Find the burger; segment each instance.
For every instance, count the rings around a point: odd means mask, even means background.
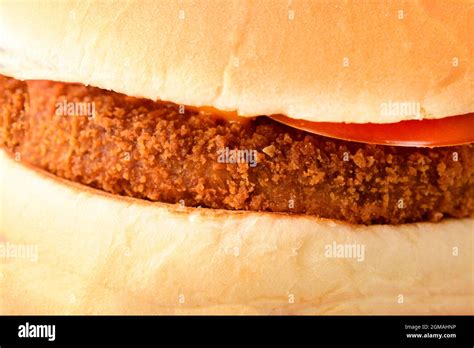
[[[471,1],[312,2],[302,1],[165,1],[1,1],[0,10],[0,311],[4,314],[473,314],[474,116]]]

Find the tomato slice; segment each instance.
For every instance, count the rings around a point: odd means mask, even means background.
[[[292,127],[320,135],[350,141],[361,142],[373,144],[418,147],[431,147],[448,146],[465,144],[474,142],[474,113],[462,115],[447,117],[440,119],[410,120],[395,123],[383,124],[368,123],[364,124],[348,123],[314,122],[289,118],[281,115],[276,115],[270,116],[272,119]]]

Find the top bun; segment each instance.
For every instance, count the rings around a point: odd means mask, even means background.
[[[223,110],[235,110],[242,116],[281,114],[310,121],[389,123],[408,119],[437,118],[474,112],[473,83],[473,69],[471,59],[473,40],[468,36],[474,25],[468,21],[473,9],[473,1],[332,1],[328,2],[287,0],[256,1],[88,1],[0,0],[0,73],[20,79],[43,79],[82,83],[135,96],[193,106],[210,106]],[[397,109],[402,103],[413,106],[402,110]]]

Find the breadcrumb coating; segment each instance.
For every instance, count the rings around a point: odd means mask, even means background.
[[[0,76],[0,144],[23,161],[66,179],[116,194],[155,201],[184,204],[185,206],[307,214],[361,224],[397,224],[422,221],[438,221],[444,217],[466,217],[474,214],[474,144],[434,149],[375,145],[337,140],[304,132],[278,123],[264,116],[240,122],[226,120],[209,113],[173,104],[132,97],[84,85],[46,81],[23,82]],[[77,115],[77,110],[94,110],[90,115]],[[84,109],[74,108],[85,104]]]

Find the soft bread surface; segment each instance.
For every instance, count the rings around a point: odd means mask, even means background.
[[[396,314],[473,314],[473,219],[445,220],[440,223],[426,223],[392,226],[385,225],[357,226],[304,216],[188,208],[115,196],[62,180],[15,161],[0,150],[0,245],[37,247],[37,257],[0,257],[0,313],[5,314],[198,314]],[[335,243],[364,246],[363,258],[331,258],[326,249]]]
[[[84,83],[134,96],[165,100],[192,106],[211,106],[223,110],[237,110],[240,115],[282,114],[311,121],[387,123],[416,118],[437,118],[474,112],[472,55],[473,49],[473,2],[442,0],[414,1],[279,1],[89,1],[0,0],[0,73],[21,79],[41,79]],[[392,110],[403,104],[420,106],[398,112]]]

